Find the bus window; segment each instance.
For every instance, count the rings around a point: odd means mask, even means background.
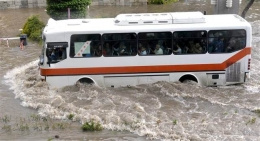
[[[70,53],[70,57],[73,58],[91,57],[99,57],[102,55],[101,40],[101,35],[99,34],[76,34],[71,36]]]
[[[246,44],[246,31],[244,30],[211,30],[210,32],[209,30],[208,45],[208,52],[211,53],[227,53],[232,52],[245,48]]]
[[[49,64],[54,63],[60,62],[61,61],[67,58],[67,54],[66,49],[68,47],[68,43],[66,42],[50,42],[52,43],[47,43],[46,55],[48,59],[47,63]]]
[[[104,43],[103,46],[103,55],[107,57],[108,56],[135,56],[137,53],[137,41],[136,34],[134,33],[109,33],[107,34],[103,34],[102,37]]]
[[[176,54],[202,54],[206,52],[207,42],[206,43],[207,39],[206,41],[207,36],[207,32],[205,31],[176,31],[178,32],[174,32],[173,37],[174,42],[173,43],[173,53]]]
[[[145,32],[143,33],[139,33],[138,36],[139,37],[138,44],[138,49],[139,55],[143,55],[142,53],[145,49],[146,55],[168,55],[172,53],[172,33],[170,32]]]

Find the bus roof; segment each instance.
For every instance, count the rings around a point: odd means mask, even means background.
[[[216,15],[204,15],[200,12],[174,12],[170,13],[151,13],[129,14],[121,14],[114,18],[108,18],[86,19],[74,19],[62,20],[56,21],[50,18],[44,30],[44,34],[48,34],[69,33],[73,34],[96,33],[109,33],[132,32],[146,32],[167,31],[190,30],[203,30],[212,29],[210,30],[219,29],[230,29],[231,27],[234,29],[244,28],[250,26],[250,24],[240,16],[234,14]]]

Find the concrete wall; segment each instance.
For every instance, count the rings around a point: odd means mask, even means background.
[[[0,9],[8,9],[23,8],[27,8],[42,7],[46,7],[46,0],[0,0]]]
[[[46,0],[0,0],[0,9],[7,9],[24,8],[33,8],[42,7],[46,7]],[[147,0],[92,0],[92,4],[90,5],[125,5],[129,6],[134,5],[147,5]]]

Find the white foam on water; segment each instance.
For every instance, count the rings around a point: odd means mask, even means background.
[[[65,91],[48,89],[48,85],[37,82],[37,73],[33,72],[37,70],[37,60],[26,65],[15,68],[5,75],[6,82],[14,92],[17,98],[22,100],[22,105],[26,107],[31,107],[37,109],[40,115],[47,116],[57,119],[67,119],[68,114],[75,114],[74,120],[83,123],[92,120],[101,123],[104,128],[117,131],[121,131],[126,130],[132,132],[141,136],[145,136],[149,139],[174,140],[189,140],[193,139],[200,140],[215,140],[236,139],[240,140],[247,138],[251,139],[258,138],[257,136],[247,136],[241,132],[241,127],[246,125],[239,125],[237,129],[233,129],[236,121],[246,118],[250,119],[251,116],[233,113],[227,116],[220,112],[225,107],[232,107],[236,108],[235,104],[241,105],[237,103],[230,104],[231,101],[236,101],[236,96],[231,99],[226,99],[224,94],[216,95],[202,94],[201,91],[219,92],[219,89],[200,87],[193,84],[191,85],[187,84],[162,82],[149,85],[145,85],[141,88],[135,87],[131,88],[105,89],[97,87],[80,87],[80,91]],[[203,103],[207,103],[217,109],[216,114],[211,111],[207,111],[207,107],[203,107]],[[30,87],[31,82],[34,82],[34,86]],[[230,134],[223,133],[223,130]],[[225,124],[225,120],[230,121]],[[27,70],[31,70],[30,74]],[[225,87],[220,89],[225,90]],[[252,129],[249,127],[248,131]],[[231,119],[237,119],[234,121]]]

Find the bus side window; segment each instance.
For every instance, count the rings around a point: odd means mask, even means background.
[[[207,32],[205,31],[178,31],[173,33],[174,39],[174,54],[201,54],[206,53],[206,49],[207,43],[206,45]]]
[[[138,34],[139,38],[138,42],[139,46],[138,49],[139,55],[142,55],[142,53],[140,53],[145,51],[147,55],[170,55],[172,52],[172,33],[170,32],[144,32]]]
[[[246,44],[246,31],[244,30],[212,30],[210,31],[209,32],[208,45],[208,49],[209,53],[228,53],[232,52],[245,48]]]
[[[101,45],[101,35],[99,34],[76,34],[71,36],[70,53],[70,57],[73,58],[91,57],[99,57],[103,54],[101,54],[102,50],[101,50],[102,48],[98,46]]]
[[[231,38],[230,36],[229,40],[227,40],[227,46],[225,51],[228,52],[232,52],[245,48],[246,44],[246,34],[245,30],[233,30],[231,34]]]
[[[114,56],[114,57],[119,56],[135,56],[137,52],[137,48],[136,41],[137,43],[136,34],[134,33],[107,33],[102,35],[102,38],[105,44],[104,45],[106,46],[103,46],[103,54],[105,57]]]

